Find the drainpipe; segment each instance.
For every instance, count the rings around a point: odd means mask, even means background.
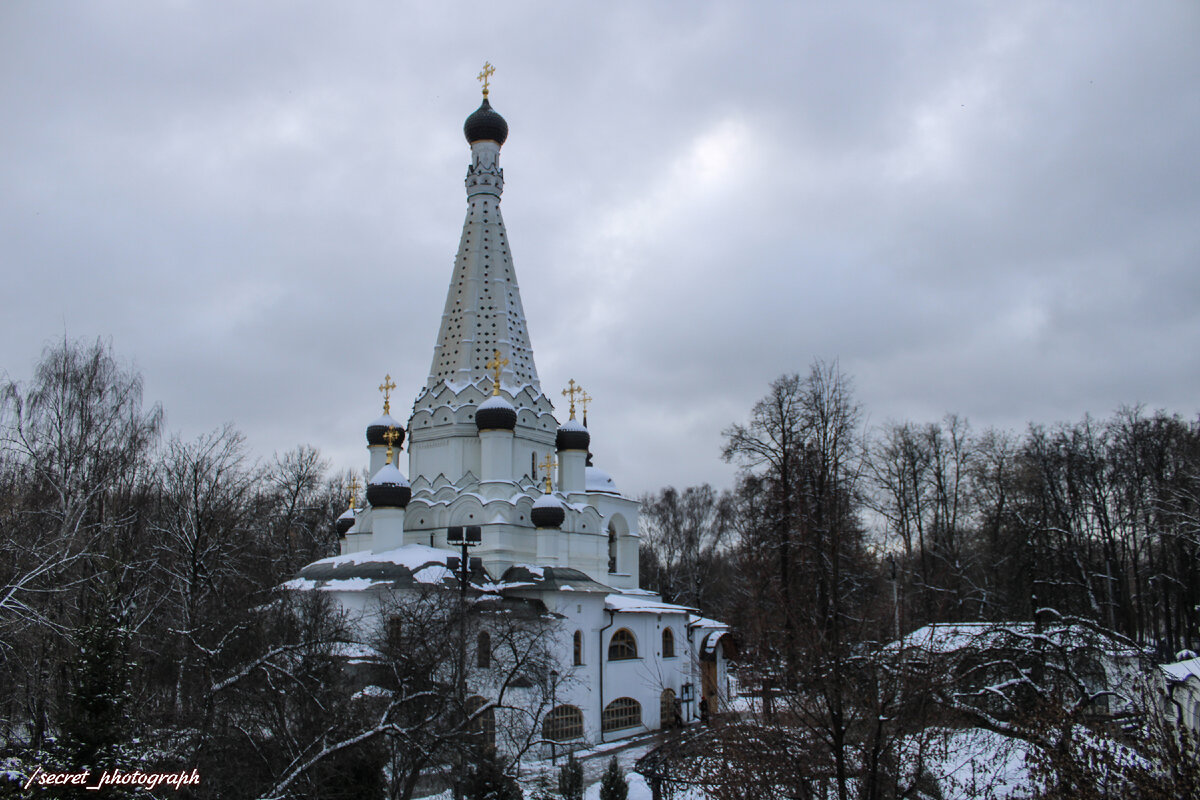
[[[599,672],[599,704],[600,736],[600,743],[604,743],[603,719],[604,701],[604,659],[603,632],[614,625],[615,617],[615,611],[605,609],[611,618],[608,624],[599,629],[599,644],[597,657]]]

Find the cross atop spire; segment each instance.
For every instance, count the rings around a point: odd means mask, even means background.
[[[482,82],[482,94],[484,98],[488,98],[489,88],[489,77],[495,73],[495,69],[489,62],[485,62],[484,67],[476,78]]]
[[[553,469],[557,468],[557,463],[553,458],[551,454],[547,453],[545,461],[539,465],[545,470],[545,493],[548,494],[552,492],[551,474]]]
[[[383,383],[378,388],[384,395],[384,404],[383,408],[384,414],[390,414],[390,391],[396,388],[397,385],[392,381],[389,374],[387,374]]]
[[[575,419],[575,398],[576,394],[584,394],[583,388],[575,383],[574,379],[569,379],[569,388],[562,390],[562,395],[569,398],[570,405],[569,408],[569,419]]]
[[[500,394],[501,372],[502,368],[510,363],[508,359],[501,359],[501,352],[496,348],[492,359],[487,362],[485,366],[493,372],[493,396],[497,396]]]
[[[580,403],[582,407],[582,413],[583,423],[586,428],[587,422],[587,407],[592,398],[585,391],[581,391]]]
[[[357,492],[360,487],[357,477],[352,476],[348,486],[349,492],[349,505],[350,509],[354,509],[356,506],[356,502]]]

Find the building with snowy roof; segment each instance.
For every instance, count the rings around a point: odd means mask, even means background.
[[[1200,735],[1200,658],[1188,650],[1177,654],[1178,661],[1160,665],[1159,668],[1165,690],[1166,712],[1169,718],[1184,726],[1192,736]]]
[[[905,664],[908,669],[924,673],[932,683],[948,688],[956,699],[1003,718],[1029,701],[1037,674],[1044,687],[1054,684],[1097,715],[1110,716],[1129,712],[1145,669],[1145,654],[1133,644],[1099,628],[1071,622],[1055,621],[1040,626],[1031,621],[997,621],[987,622],[931,623],[885,646],[884,654]]]
[[[562,678],[544,722],[544,738],[559,742],[605,742],[702,716],[701,707],[715,711],[727,701],[726,657],[731,645],[726,626],[639,588],[639,504],[621,493],[611,476],[591,464],[591,438],[586,423],[586,394],[572,379],[565,390],[569,418],[561,422],[539,379],[500,205],[505,176],[498,160],[508,133],[508,123],[491,107],[485,86],[483,103],[463,125],[471,156],[466,177],[466,214],[428,376],[418,390],[406,427],[390,416],[390,393],[397,385],[385,377],[383,415],[368,425],[369,478],[364,505],[353,500],[337,523],[342,554],[307,565],[288,588],[331,592],[342,606],[358,616],[363,632],[383,624],[384,598],[422,586],[443,586],[451,592],[468,573],[473,597],[489,594],[542,606],[554,620],[555,659]],[[469,564],[460,562],[463,540],[471,542]],[[408,479],[399,469],[406,436]]]

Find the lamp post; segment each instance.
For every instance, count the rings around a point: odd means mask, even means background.
[[[479,562],[469,557],[469,548],[481,544],[481,528],[477,526],[452,526],[447,528],[447,541],[450,546],[461,546],[462,557],[448,557],[447,566],[451,572],[457,572],[459,581],[459,640],[456,691],[459,711],[463,714],[465,723],[466,706],[466,600],[472,562]],[[461,780],[465,764],[460,762],[453,783],[453,795],[458,800],[462,797]],[[469,732],[464,725],[461,731],[461,745],[458,758],[464,763]]]

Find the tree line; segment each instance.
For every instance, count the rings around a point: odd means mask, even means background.
[[[1073,725],[1098,720],[1097,708],[1133,708],[1106,700],[1083,668],[1082,650],[1134,652],[1161,662],[1200,648],[1200,422],[1130,406],[1105,419],[1030,426],[1025,431],[976,430],[953,413],[934,423],[895,421],[869,429],[849,379],[834,365],[816,362],[807,373],[778,377],[744,421],[726,429],[723,458],[741,467],[733,490],[667,488],[643,498],[643,574],[665,597],[731,623],[742,649],[739,677],[743,690],[758,697],[754,720],[772,729],[727,728],[728,739],[699,749],[727,753],[722,769],[760,772],[784,765],[790,796],[920,797],[921,772],[909,751],[924,730],[973,724],[1029,742],[1054,757],[1079,744]],[[971,659],[962,656],[938,678],[923,655],[924,672],[913,671],[895,642],[930,623],[992,623],[1006,641]],[[1058,769],[1045,796],[1083,796],[1059,757],[1041,758]],[[744,773],[728,779],[735,793],[747,786]],[[739,749],[738,737],[756,744]]]
[[[230,424],[189,441],[167,433],[162,408],[144,404],[141,376],[118,361],[107,344],[64,341],[47,348],[30,381],[0,383],[0,687],[0,756],[12,774],[90,768],[201,770],[205,786],[192,796],[235,797],[267,790],[305,748],[327,733],[342,698],[334,680],[336,643],[345,637],[336,613],[318,598],[281,600],[273,590],[302,565],[337,551],[333,521],[346,505],[345,476],[329,476],[327,465],[311,447],[301,446],[261,463],[250,457],[242,435]],[[15,782],[0,781],[0,795],[23,796]]]
[[[727,428],[723,456],[742,467],[734,489],[721,492],[709,486],[667,488],[643,497],[642,575],[665,598],[725,619],[751,608],[773,608],[764,623],[782,629],[785,642],[795,635],[798,611],[808,603],[824,625],[837,625],[844,601],[884,595],[879,638],[932,622],[1032,620],[1040,608],[1090,619],[1153,649],[1162,660],[1200,644],[1200,420],[1136,407],[1122,407],[1108,419],[1030,426],[1023,431],[974,430],[964,418],[950,413],[937,422],[893,421],[868,430],[847,378],[831,365],[816,364],[808,375],[788,374],[774,381],[747,421]]]

